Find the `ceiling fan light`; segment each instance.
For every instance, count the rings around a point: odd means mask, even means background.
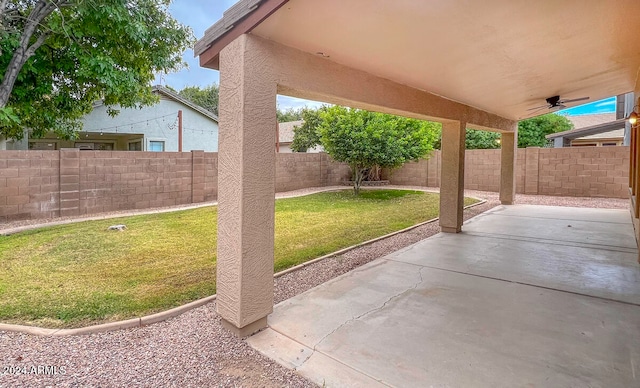
[[[628,116],[627,120],[630,124],[635,125],[638,119],[638,114],[634,111],[633,110],[629,116]]]

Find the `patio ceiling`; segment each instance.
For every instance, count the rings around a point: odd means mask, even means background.
[[[196,55],[200,55],[202,65],[217,68],[217,56],[222,42],[235,34],[248,32],[299,50],[322,56],[331,61],[425,91],[510,119],[518,120],[532,115],[529,109],[545,104],[545,98],[556,95],[569,99],[589,96],[591,101],[635,90],[640,66],[640,2],[636,0],[587,1],[581,0],[551,1],[544,0],[534,1],[394,0],[288,0],[243,0],[223,18],[224,30],[212,28],[196,46]],[[237,13],[243,6],[250,11]],[[535,114],[547,113],[546,109]]]

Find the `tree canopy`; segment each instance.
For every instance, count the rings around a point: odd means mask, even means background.
[[[426,156],[432,151],[437,134],[436,124],[401,117],[355,109],[334,106],[323,108],[319,113],[321,120],[319,131],[322,144],[326,151],[334,160],[347,163],[351,167],[355,194],[359,194],[360,186],[368,169],[377,166],[384,168],[397,168],[407,162],[417,160]]]
[[[181,96],[194,103],[208,110],[218,116],[219,92],[219,88],[218,84],[214,83],[206,87],[202,88],[198,86],[189,86],[184,88],[178,92]]]
[[[545,136],[550,134],[569,130],[573,128],[573,124],[564,116],[553,114],[544,115],[520,121],[518,124],[518,148],[535,147],[543,147],[547,146],[549,142]],[[500,148],[500,133],[496,132],[466,129],[465,144],[466,149],[493,149]],[[436,150],[441,148],[440,135],[435,145]]]
[[[305,152],[310,149],[321,144],[319,129],[322,119],[320,115],[321,112],[327,109],[327,107],[323,107],[319,109],[302,108],[301,113],[301,120],[305,121],[299,126],[293,128],[294,137],[290,147],[295,152]]]
[[[484,131],[480,130],[466,129],[465,144],[466,149],[491,149],[500,148],[500,133],[496,132]]]
[[[300,109],[293,108],[289,108],[285,110],[281,110],[280,108],[277,108],[277,121],[281,123],[282,122],[298,121],[303,119],[303,112],[309,108],[298,108]]]
[[[547,135],[572,129],[574,124],[564,116],[552,113],[520,121],[518,124],[518,148],[533,147],[544,147],[548,144],[548,140],[544,137]]]
[[[131,108],[154,104],[158,98],[151,93],[151,83],[157,73],[173,71],[183,66],[182,53],[194,40],[190,29],[179,23],[168,13],[169,0],[0,0],[0,68],[3,74],[0,86],[0,134],[12,138],[22,138],[24,128],[30,129],[33,137],[39,137],[52,130],[63,138],[73,138],[81,127],[80,118],[91,111],[94,102],[101,99],[109,108],[109,114],[117,114],[117,106]]]

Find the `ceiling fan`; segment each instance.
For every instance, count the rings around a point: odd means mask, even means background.
[[[550,110],[557,110],[567,108],[565,104],[575,102],[587,100],[590,98],[588,97],[584,97],[573,99],[562,99],[558,96],[553,96],[546,99],[547,104],[543,106],[536,107],[528,109],[528,111],[537,111],[546,108]]]

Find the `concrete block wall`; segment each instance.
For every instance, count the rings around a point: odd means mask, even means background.
[[[349,179],[351,174],[349,167],[345,164],[334,162],[326,153],[278,153],[276,156],[276,192],[281,192],[294,190],[311,187],[318,187],[340,185],[344,181]]]
[[[322,161],[323,169],[322,173],[323,175],[323,186],[327,186],[342,185],[344,181],[351,179],[351,170],[349,166],[343,163],[339,163],[332,160],[328,155],[323,153]]]
[[[575,147],[571,148],[549,149],[540,149],[539,160],[539,185],[538,194],[548,195],[571,196],[609,197],[628,198],[629,154],[629,147]]]
[[[150,152],[104,151],[74,151],[79,155],[80,166],[79,171],[79,205],[73,214],[71,208],[66,209],[61,205],[61,216],[64,209],[66,215],[83,215],[118,210],[149,208],[191,203],[194,192],[192,185],[194,170],[194,162],[202,164],[202,152],[183,153],[171,152],[162,153]],[[200,188],[197,194],[201,200],[203,187],[195,186]],[[61,150],[61,160],[65,159],[66,150]],[[203,185],[203,176],[197,183]]]
[[[628,198],[629,147],[615,147],[529,148],[516,150],[516,191],[521,194],[567,196]],[[499,192],[500,164],[500,150],[465,150],[465,189]],[[426,178],[429,187],[439,187],[439,181],[435,185],[438,169],[432,167],[440,162],[440,152],[435,152],[429,160],[415,163],[409,163],[391,174],[390,183],[395,184],[424,186]]]
[[[434,150],[428,159],[423,159],[419,161],[406,163],[403,167],[392,171],[388,174],[390,183],[396,185],[426,186],[429,187],[439,187],[440,181],[440,174],[441,152],[438,150]]]
[[[495,192],[499,191],[500,183],[500,153],[493,150],[467,150],[465,153],[465,174],[464,181],[466,189],[489,191]]]
[[[291,153],[278,153],[276,156],[276,192],[290,191],[308,187],[317,187],[325,185],[322,172],[323,162],[323,154]]]
[[[202,151],[175,152],[81,151],[75,149],[62,149],[58,151],[0,151],[0,222],[16,220],[86,215],[119,210],[142,209],[212,201],[216,200],[218,183],[218,162],[217,153],[206,153]],[[350,177],[349,166],[332,161],[326,154],[278,154],[276,158],[276,191],[287,191],[310,187],[338,185]]]
[[[84,215],[118,210],[139,209],[212,201],[217,198],[218,173],[217,154],[200,151],[178,152],[80,151],[75,149],[64,149],[57,151],[0,151],[0,222],[15,220]],[[629,147],[575,147],[577,148],[545,149],[536,148],[518,149],[517,156],[516,182],[518,193],[566,196],[583,196],[628,198]],[[280,192],[312,187],[339,185],[350,177],[351,173],[347,165],[333,161],[325,153],[305,154],[276,154],[276,190]],[[499,191],[500,150],[467,150],[465,164],[465,188],[489,191]],[[392,172],[389,179],[392,184],[439,187],[441,155],[439,151],[435,151],[429,159],[410,163]]]
[[[217,199],[218,175],[218,162],[217,153],[204,152],[204,163],[205,167],[204,176],[204,201],[206,202],[213,201]]]
[[[36,215],[40,218],[51,218],[59,216],[60,187],[60,160],[58,151],[1,151],[0,156],[0,221],[28,219]]]

